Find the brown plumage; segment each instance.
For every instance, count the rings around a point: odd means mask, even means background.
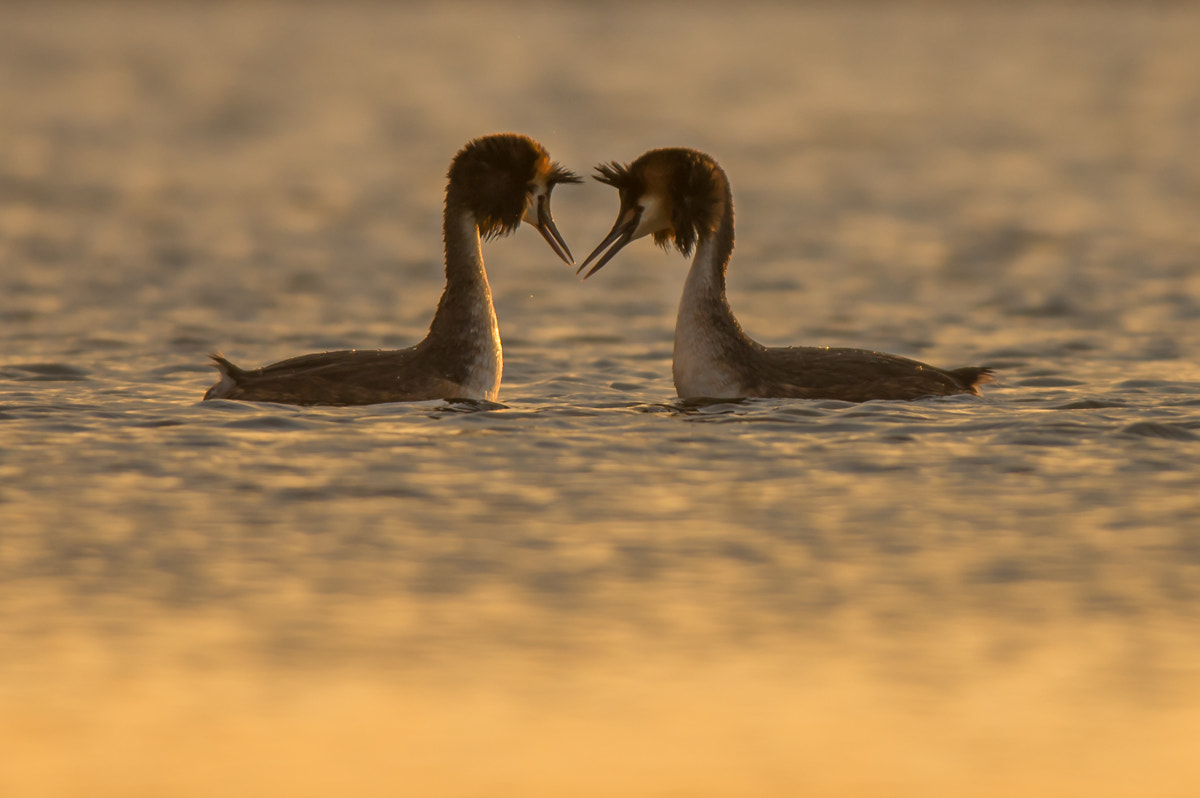
[[[703,153],[683,147],[649,151],[627,166],[615,162],[598,166],[596,179],[618,189],[621,207],[612,231],[585,260],[580,271],[599,258],[585,277],[590,277],[631,241],[650,234],[661,247],[673,244],[684,255],[695,253],[680,303],[675,334],[673,376],[678,396],[719,398],[762,397],[829,399],[858,402],[876,399],[907,400],[940,395],[979,394],[977,385],[990,381],[990,368],[972,367],[943,370],[911,359],[867,350],[818,347],[765,347],[744,334],[726,298],[726,274],[734,243],[733,199],[727,176],[714,159]]]
[[[498,134],[471,141],[455,156],[449,169],[444,215],[446,284],[426,338],[411,348],[391,351],[347,350],[299,356],[253,370],[242,369],[218,355],[211,356],[222,377],[204,396],[205,400],[218,398],[306,405],[353,405],[436,399],[468,399],[496,401],[502,374],[502,349],[479,241],[509,234],[524,221],[536,227],[559,258],[571,264],[571,255],[556,227],[550,211],[550,194],[557,183],[579,183],[581,179],[551,161],[545,149],[530,137],[513,134]]]

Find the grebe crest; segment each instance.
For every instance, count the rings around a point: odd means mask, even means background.
[[[510,234],[524,221],[538,228],[556,253],[567,262],[574,261],[558,233],[549,210],[550,195],[556,185],[563,183],[582,183],[582,178],[553,162],[545,148],[530,137],[517,134],[497,134],[472,140],[454,157],[447,174],[449,190],[460,188],[466,208],[473,215],[483,240],[489,240]]]

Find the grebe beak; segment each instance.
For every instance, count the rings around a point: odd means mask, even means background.
[[[624,247],[632,240],[640,224],[643,211],[642,207],[636,206],[618,216],[617,222],[607,236],[585,260],[577,270],[577,274],[587,267],[589,263],[607,248],[608,250],[592,268],[582,278],[586,279],[604,266]]]
[[[550,210],[548,195],[538,195],[537,200],[535,220],[525,219],[531,221],[547,242],[556,255],[568,265],[574,265],[574,260],[566,243],[557,229]]]

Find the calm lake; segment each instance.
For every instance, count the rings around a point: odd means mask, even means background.
[[[1200,8],[1188,4],[774,3],[275,4],[44,3],[0,8],[0,796],[552,798],[1195,796],[1200,782]],[[484,248],[506,355],[499,405],[424,403],[312,409],[199,399],[217,377],[205,358],[215,350],[248,367],[327,348],[405,348],[423,337],[442,287],[441,205],[448,161],[469,138],[509,129],[531,135],[577,173],[660,146],[694,146],[717,157],[733,182],[739,238],[729,274],[730,303],[746,331],[761,342],[876,348],[943,366],[991,365],[998,375],[982,396],[855,405],[797,400],[680,402],[670,379],[674,317],[688,262],[640,240],[584,283],[527,227]],[[616,192],[591,180],[555,190],[554,217],[578,260],[606,235],[618,210]]]

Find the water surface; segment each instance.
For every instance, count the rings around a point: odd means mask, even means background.
[[[682,17],[676,5],[297,5],[89,6],[49,3],[0,11],[0,746],[3,795],[836,796],[1193,796],[1200,782],[1194,749],[1200,726],[1200,155],[1199,15],[1188,6],[1088,5],[1007,13],[975,5],[704,6]],[[501,130],[528,132],[577,172],[657,146],[694,145],[717,156],[733,180],[739,232],[729,297],[747,332],[765,343],[867,346],[946,366],[990,364],[999,375],[983,397],[856,405],[807,401],[679,402],[670,381],[671,335],[686,262],[640,242],[582,285],[529,229],[485,247],[506,353],[500,406],[431,402],[328,410],[198,400],[216,376],[204,359],[214,349],[247,366],[332,347],[406,347],[423,336],[441,287],[440,203],[448,158],[470,137]],[[612,189],[592,183],[557,190],[554,214],[577,256],[604,237],[617,209]]]

